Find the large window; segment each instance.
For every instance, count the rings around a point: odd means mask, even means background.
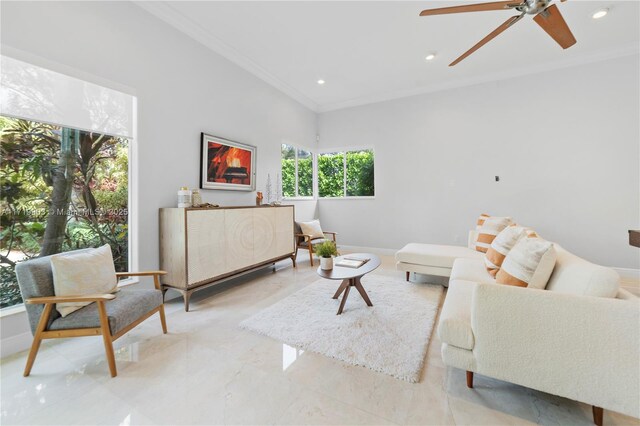
[[[110,244],[117,271],[127,271],[129,262],[128,243],[128,155],[129,139],[116,137],[37,122],[0,116],[1,161],[0,166],[1,206],[0,257],[0,308],[11,306],[22,302],[14,270],[17,263],[34,257],[50,255],[66,251]]]
[[[78,249],[109,244],[117,271],[125,271],[135,264],[135,230],[130,227],[129,209],[135,208],[135,199],[131,194],[135,181],[130,181],[130,158],[136,153],[132,148],[135,131],[136,98],[132,95],[51,70],[4,55],[0,55],[0,197],[0,309],[22,303],[15,273],[15,264],[33,258]]]
[[[291,145],[283,144],[281,152],[282,154],[282,190],[283,196],[287,198],[306,197],[313,197],[313,155],[310,151]]]
[[[319,197],[325,198],[342,197],[371,197],[375,195],[374,180],[374,152],[370,149],[364,149],[350,151],[321,153],[318,157],[318,187]]]

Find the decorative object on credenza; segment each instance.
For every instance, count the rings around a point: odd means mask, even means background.
[[[202,198],[199,190],[197,189],[196,189],[192,191],[191,202],[193,207],[199,207],[201,204],[202,206]]]
[[[275,205],[280,205],[282,200],[282,186],[281,177],[279,173],[276,173],[276,183],[275,198],[274,203],[275,201]]]
[[[257,192],[256,199],[256,205],[258,206],[262,205],[263,197],[263,196],[262,192]]]
[[[268,173],[265,188],[266,203],[271,205],[273,194],[272,189],[272,185],[270,175]]]
[[[202,133],[201,140],[200,189],[216,189],[250,191],[255,190],[256,147]]]
[[[320,260],[320,268],[323,270],[333,270],[333,257],[338,255],[336,244],[332,241],[326,241],[322,243],[315,245],[314,248],[315,253],[319,256]]]
[[[179,191],[177,192],[178,200],[178,207],[183,208],[187,208],[192,206],[192,193],[189,189],[188,187],[181,187]]]

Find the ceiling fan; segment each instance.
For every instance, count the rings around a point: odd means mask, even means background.
[[[534,15],[534,21],[556,41],[564,50],[576,44],[576,40],[556,5],[551,3],[552,0],[516,0],[512,1],[502,1],[423,10],[419,16],[425,16],[471,12],[498,10],[514,10],[521,13],[511,17],[449,65],[454,66],[476,51],[481,47],[523,18],[526,14]]]

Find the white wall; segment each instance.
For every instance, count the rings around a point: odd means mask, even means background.
[[[386,248],[398,248],[409,242],[465,244],[467,231],[473,225],[478,214],[508,215],[536,229],[541,235],[594,262],[614,267],[640,268],[640,256],[637,248],[629,247],[627,229],[640,229],[639,147],[640,135],[639,59],[637,55],[504,81],[484,84],[325,113],[319,116],[320,148],[371,145],[376,149],[376,196],[374,200],[320,200],[319,209],[324,228],[339,231],[341,244]],[[494,175],[500,175],[500,182],[494,182]]]
[[[179,186],[197,187],[199,183],[199,138],[202,131],[257,146],[257,190],[263,190],[268,172],[275,180],[275,173],[280,171],[280,146],[283,141],[311,146],[315,145],[316,115],[277,90],[132,4],[127,2],[1,2],[1,43],[4,51],[17,50],[83,73],[89,74],[133,89],[138,98],[138,131],[139,221],[138,225],[140,244],[139,269],[158,269],[158,208],[174,205]],[[256,193],[202,190],[204,201],[226,205],[253,205]],[[23,330],[13,330],[3,318],[3,340],[14,334],[27,331],[25,318]]]

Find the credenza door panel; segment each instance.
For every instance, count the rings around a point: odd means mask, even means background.
[[[225,220],[224,237],[226,248],[226,265],[228,270],[231,271],[242,269],[254,263],[254,223],[253,218],[255,209],[224,209]]]
[[[279,208],[275,210],[276,220],[276,256],[281,256],[290,253],[294,251],[294,225],[293,208]]]
[[[278,257],[276,241],[276,210],[280,209],[268,208],[253,209],[254,241],[254,254],[253,263],[260,263]]]
[[[191,285],[231,271],[227,266],[227,249],[225,241],[225,210],[194,210],[187,212],[187,242],[188,284]]]

